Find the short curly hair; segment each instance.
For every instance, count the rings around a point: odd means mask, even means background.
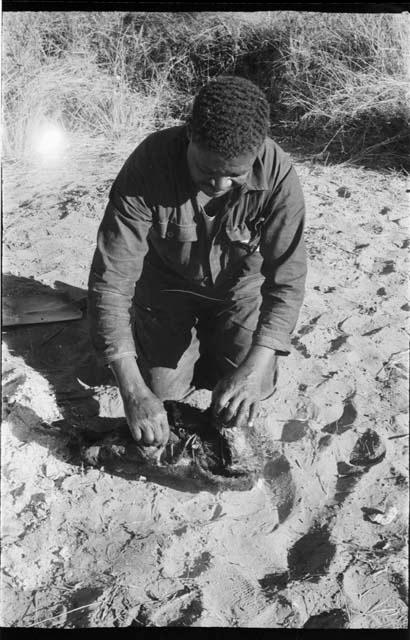
[[[247,152],[252,152],[257,150],[267,135],[269,126],[269,105],[262,91],[253,83],[245,78],[234,76],[221,76],[211,81],[200,89],[194,101],[189,122],[191,128],[193,141],[229,159]]]

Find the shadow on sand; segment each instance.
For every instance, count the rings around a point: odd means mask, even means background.
[[[79,434],[89,434],[91,440],[96,438],[96,433],[101,437],[108,433],[120,431],[125,434],[128,428],[124,418],[100,417],[100,404],[94,388],[102,386],[115,386],[115,380],[110,370],[97,361],[90,340],[86,306],[87,291],[56,280],[54,289],[34,279],[5,274],[2,279],[3,285],[3,295],[21,296],[60,293],[83,311],[83,317],[77,320],[7,327],[3,327],[2,338],[12,355],[22,358],[28,366],[43,376],[49,383],[63,418],[50,424],[43,421],[32,409],[14,402],[9,404],[8,396],[25,378],[24,374],[14,377],[11,386],[6,384],[3,390],[4,415],[12,411],[20,420],[12,426],[13,434],[22,441],[33,441],[49,449],[53,456],[80,467],[84,465],[75,446]],[[154,472],[153,482],[185,491],[195,492],[201,490],[186,479],[159,476]],[[138,469],[133,473],[128,464],[123,472],[116,468],[108,472],[129,479],[138,479],[142,471]],[[23,423],[25,428],[17,423]]]
[[[21,357],[28,366],[39,373],[48,381],[63,419],[50,423],[45,422],[31,408],[9,401],[8,395],[26,378],[24,372],[14,377],[11,387],[4,390],[5,412],[12,412],[17,419],[12,427],[15,436],[25,442],[34,441],[47,448],[54,456],[79,467],[92,466],[102,469],[107,473],[129,479],[139,479],[142,474],[148,480],[164,486],[193,493],[204,490],[214,493],[223,489],[246,490],[251,488],[256,477],[262,476],[271,488],[273,502],[278,510],[280,523],[286,519],[294,505],[294,486],[288,460],[279,452],[262,452],[259,441],[250,444],[248,453],[236,459],[234,437],[222,435],[211,426],[208,412],[202,412],[184,403],[165,403],[174,444],[171,437],[159,466],[133,440],[123,415],[123,409],[111,370],[98,362],[90,341],[86,304],[86,291],[57,281],[54,289],[32,279],[6,275],[2,278],[5,295],[62,294],[84,312],[80,320],[8,327],[3,330],[3,339],[12,355]],[[114,410],[103,405],[110,391],[114,392]],[[108,393],[99,396],[98,387],[108,389]],[[120,457],[115,453],[121,450]]]

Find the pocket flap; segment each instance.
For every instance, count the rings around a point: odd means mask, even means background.
[[[181,242],[194,242],[198,240],[197,229],[196,224],[184,225],[179,225],[173,222],[169,222],[166,227],[161,225],[161,235],[164,239],[176,241]]]

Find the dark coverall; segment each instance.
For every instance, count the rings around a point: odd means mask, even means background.
[[[263,345],[284,356],[290,352],[290,335],[295,326],[303,299],[306,273],[306,257],[303,236],[305,207],[300,183],[288,157],[272,139],[266,139],[245,182],[203,206],[189,173],[186,156],[188,141],[186,126],[179,126],[153,133],[146,138],[128,158],[112,186],[107,207],[98,232],[97,245],[89,276],[89,304],[91,336],[97,353],[106,365],[124,356],[135,355],[145,382],[160,399],[182,399],[194,385],[212,389],[219,379],[241,363],[252,344]],[[266,379],[263,397],[270,395],[274,388],[276,369]]]

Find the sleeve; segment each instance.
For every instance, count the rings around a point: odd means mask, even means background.
[[[136,282],[141,274],[144,257],[148,249],[147,235],[152,223],[152,214],[144,199],[144,180],[138,168],[138,149],[129,157],[114,182],[109,195],[109,201],[97,235],[97,245],[91,266],[88,284],[88,292],[90,331],[93,345],[105,364],[129,355],[136,355],[131,322],[131,308]]]
[[[305,217],[305,207],[303,194],[299,180],[293,166],[268,200],[266,211],[266,220],[262,234],[260,249],[263,258],[262,273],[265,279],[261,287],[262,299],[258,324],[253,337],[253,344],[266,346],[286,356],[291,350],[290,336],[296,325],[304,295],[307,265],[303,233]]]

